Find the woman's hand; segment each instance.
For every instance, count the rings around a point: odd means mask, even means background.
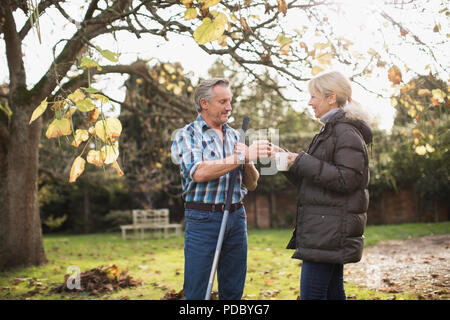
[[[274,158],[276,153],[288,153],[288,157],[287,159],[288,165],[288,169],[293,164],[298,155],[298,153],[293,153],[285,150],[276,145],[272,144],[271,143],[270,157],[273,158]]]
[[[295,160],[298,156],[298,154],[297,153],[293,153],[289,152],[288,154],[288,158],[287,160],[288,164],[288,168],[290,168],[293,164],[295,161]]]

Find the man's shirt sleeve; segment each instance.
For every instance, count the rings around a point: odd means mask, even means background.
[[[193,180],[193,176],[196,170],[199,165],[203,160],[203,155],[201,145],[201,138],[195,136],[195,132],[189,128],[184,128],[178,131],[172,144],[171,152],[174,158],[180,166],[181,174],[186,178]]]

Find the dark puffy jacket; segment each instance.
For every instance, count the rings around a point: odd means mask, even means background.
[[[367,147],[365,146],[372,141],[372,131],[366,122],[359,119],[349,119],[343,109],[339,110],[325,125],[322,131],[315,136],[307,152],[300,152],[294,163],[286,174],[287,178],[298,187],[297,192],[297,210],[296,227],[292,238],[288,245],[287,249],[295,249],[294,258],[310,261],[342,264],[359,261],[362,256],[364,241],[363,235],[367,219],[367,212],[369,201],[368,187],[370,178]]]

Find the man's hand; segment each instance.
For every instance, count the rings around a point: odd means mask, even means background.
[[[234,153],[239,155],[240,154],[245,156],[245,162],[248,163],[249,161],[249,148],[245,144],[238,142],[235,147],[234,152]],[[238,161],[239,161],[239,156],[238,159],[237,157]]]
[[[271,158],[275,157],[275,153],[286,152],[285,150],[276,145],[272,144],[271,145],[269,157],[270,156]]]

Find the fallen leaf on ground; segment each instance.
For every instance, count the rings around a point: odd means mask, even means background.
[[[138,279],[133,279],[131,276],[127,275],[128,269],[123,270],[119,273],[118,267],[114,265],[104,267],[102,266],[83,272],[79,273],[80,281],[80,289],[69,289],[67,285],[70,275],[66,274],[64,277],[64,282],[52,288],[49,292],[56,293],[72,293],[81,291],[86,291],[94,295],[98,295],[107,292],[112,292],[129,287],[135,287],[142,283],[142,280]]]

